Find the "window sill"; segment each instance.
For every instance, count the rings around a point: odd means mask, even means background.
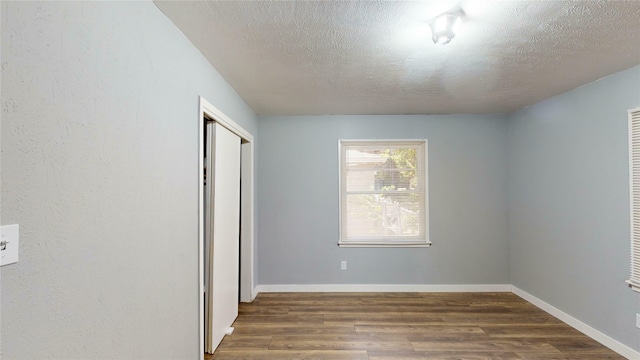
[[[370,248],[405,248],[428,247],[432,246],[430,242],[422,242],[400,243],[395,243],[373,242],[338,242],[338,247],[347,247]]]

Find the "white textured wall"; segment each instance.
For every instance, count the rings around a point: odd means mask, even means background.
[[[2,224],[21,224],[20,263],[1,268],[2,359],[196,359],[198,355],[197,266],[197,173],[198,95],[202,95],[255,135],[255,115],[165,16],[151,2],[2,2],[2,127],[1,142]]]

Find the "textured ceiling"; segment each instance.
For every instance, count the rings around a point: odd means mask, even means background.
[[[258,115],[496,113],[507,113],[640,63],[640,1],[544,1],[490,0],[442,1],[276,1],[155,1],[158,6],[204,55]],[[459,35],[448,45],[434,45],[427,24],[437,15],[451,8],[462,8],[466,15]]]

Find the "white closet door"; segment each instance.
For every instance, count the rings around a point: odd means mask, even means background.
[[[214,123],[210,142],[212,159],[211,183],[212,187],[209,202],[211,210],[209,214],[211,241],[209,248],[209,272],[208,297],[207,328],[206,351],[212,354],[238,315],[239,268],[240,210],[240,181],[241,139],[236,135],[219,124]]]

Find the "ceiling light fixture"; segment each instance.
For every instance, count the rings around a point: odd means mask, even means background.
[[[442,45],[447,44],[455,37],[456,33],[459,29],[462,21],[461,13],[460,12],[456,13],[444,13],[435,18],[433,22],[430,24],[432,32],[432,39],[435,44],[440,44]]]

